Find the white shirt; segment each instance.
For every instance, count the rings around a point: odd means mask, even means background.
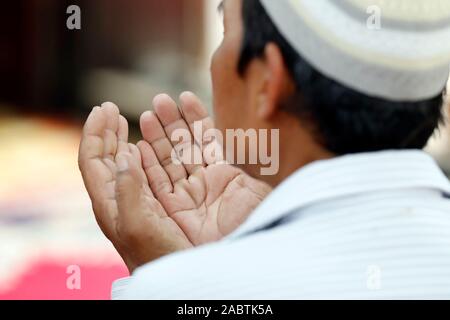
[[[277,187],[236,231],[222,241],[165,257],[141,267],[129,279],[119,281],[113,285],[113,298],[127,299],[375,299],[450,298],[450,184],[431,157],[421,151],[389,151],[345,156],[312,163],[299,170]]]

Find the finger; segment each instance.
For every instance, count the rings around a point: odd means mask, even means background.
[[[104,143],[104,150],[103,157],[114,162],[116,153],[117,153],[118,141],[117,135],[119,126],[119,111],[118,107],[114,104],[110,102],[102,103],[102,107],[101,109],[104,114],[106,118],[106,125],[105,129],[103,133]]]
[[[128,151],[127,153],[123,152],[116,156],[116,164],[118,169],[116,181],[116,198],[118,209],[118,232],[120,237],[129,236],[136,233],[136,231],[139,226],[138,218],[135,214],[139,213],[141,198],[142,187],[142,182],[138,171],[133,164],[132,156]]]
[[[144,186],[140,172],[140,167],[131,153],[119,153],[116,158],[116,162],[118,170],[116,185],[116,198],[119,214],[118,219],[120,220],[120,224],[130,230],[135,230],[140,227],[142,212],[142,202],[146,195],[142,186]],[[157,215],[162,216],[162,212],[159,210],[151,210],[151,213]]]
[[[149,183],[147,177],[143,168],[142,158],[141,153],[139,149],[135,144],[129,143],[128,146],[129,151],[138,165],[139,172],[144,186],[145,191],[151,196],[154,197],[154,195],[149,185]]]
[[[172,158],[172,152],[173,148],[171,143],[167,137],[165,132],[161,124],[156,116],[153,112],[148,111],[143,113],[140,120],[141,131],[144,138],[152,147],[161,165],[167,173],[173,185],[180,181],[187,178],[187,173],[182,164],[174,162]]]
[[[80,145],[79,156],[79,164],[84,183],[91,199],[97,220],[102,230],[109,239],[113,234],[113,218],[117,212],[113,198],[114,194],[111,193],[113,177],[111,172],[102,160],[104,148],[103,133],[107,125],[106,118],[100,107],[95,107],[90,114],[84,126]]]
[[[142,160],[142,166],[147,177],[147,180],[152,191],[154,195],[158,198],[160,198],[166,194],[173,192],[173,187],[169,177],[166,171],[160,164],[158,159],[152,147],[148,142],[144,141],[139,141],[137,146],[141,154]]]
[[[112,133],[108,128],[104,131],[109,132],[110,136],[109,137],[110,141],[109,142],[109,150],[110,154],[107,154],[103,160],[104,164],[110,169],[114,180],[116,176],[116,166],[115,159],[116,155],[120,152],[129,152],[128,143],[128,123],[126,119],[121,115],[119,115],[117,132],[116,136],[110,134]],[[114,184],[112,188],[108,188],[108,194],[112,194],[111,197],[114,197]]]
[[[181,109],[184,118],[192,130],[194,129],[193,126],[195,122],[202,122],[202,129],[206,130],[214,128],[214,123],[203,104],[197,96],[191,92],[186,91],[180,95]]]
[[[123,236],[126,231],[130,232],[135,232],[134,227],[137,219],[134,217],[135,213],[139,211],[141,195],[141,183],[136,171],[132,169],[130,171],[131,157],[130,153],[119,153],[116,158],[116,163],[118,168],[118,172],[116,182],[116,198],[118,209],[118,228],[119,236]]]
[[[220,140],[221,134],[215,128],[214,123],[203,104],[197,96],[191,92],[183,92],[180,96],[181,111],[197,143],[202,146],[203,156],[203,161],[208,165],[223,161],[222,148],[223,141]]]
[[[79,163],[81,172],[86,184],[89,193],[95,198],[98,193],[102,194],[102,188],[98,187],[113,179],[111,173],[102,161],[104,146],[103,133],[106,127],[106,118],[100,107],[95,107],[90,114],[84,126],[79,153]]]
[[[79,155],[80,165],[84,164],[84,161],[95,158],[101,158],[103,154],[103,134],[106,124],[105,118],[99,106],[93,108],[86,121],[82,131],[82,139],[80,145]]]
[[[126,119],[126,118],[121,115],[119,117],[118,129],[117,133],[118,143],[117,153],[124,152],[128,151],[128,142],[129,130],[128,123]]]
[[[142,157],[140,151],[137,146],[131,143],[129,143],[128,146],[129,153],[130,153],[138,164],[142,164]],[[145,182],[147,180],[146,176],[145,178]]]
[[[179,160],[181,161],[189,175],[193,174],[197,169],[204,166],[203,158],[200,147],[195,143],[188,125],[184,119],[175,102],[166,94],[157,96],[154,100],[154,109],[157,116],[164,129],[166,135],[177,153]]]

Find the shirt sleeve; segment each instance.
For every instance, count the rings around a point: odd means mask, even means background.
[[[123,295],[125,291],[128,287],[132,277],[124,277],[126,278],[121,278],[113,282],[111,292],[111,299],[114,300],[119,300],[123,299]]]

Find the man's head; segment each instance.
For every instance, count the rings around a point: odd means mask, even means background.
[[[296,51],[279,31],[259,0],[225,0],[223,4],[224,18],[224,39],[214,56],[211,69],[213,82],[215,110],[219,129],[238,128],[249,129],[280,128],[281,162],[283,168],[283,161],[294,167],[318,159],[334,155],[393,149],[422,149],[442,119],[442,94],[418,101],[397,101],[371,96],[348,87],[324,75],[311,65]],[[296,164],[288,159],[290,154],[299,160]],[[246,167],[251,174],[257,175],[256,171]]]

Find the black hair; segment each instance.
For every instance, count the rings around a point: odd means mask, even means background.
[[[285,65],[291,76],[296,88],[296,93],[287,101],[282,103],[283,110],[294,114],[309,125],[316,140],[328,150],[336,154],[344,154],[393,149],[422,149],[443,119],[442,108],[444,95],[440,94],[430,99],[414,102],[398,102],[369,96],[341,84],[325,76],[310,65],[286,40],[279,32],[259,0],[243,0],[242,17],[243,15],[244,32],[238,68],[239,74],[243,75],[249,62],[255,58],[263,58],[265,46],[271,42],[276,44],[282,53]]]

